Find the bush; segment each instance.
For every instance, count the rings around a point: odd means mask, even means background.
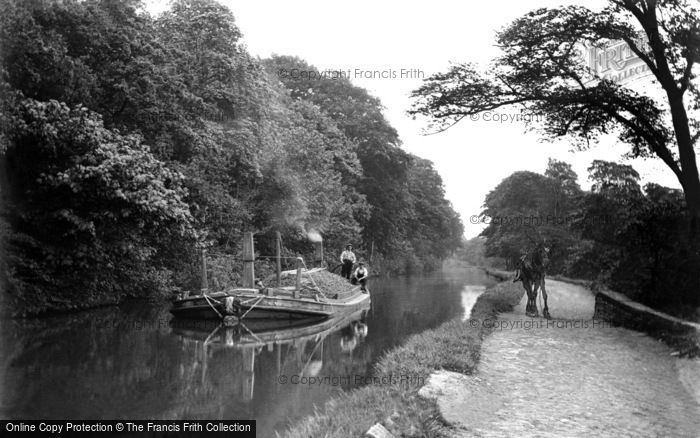
[[[11,292],[20,305],[19,313],[31,313],[50,308],[66,309],[119,301],[124,295],[163,294],[174,287],[174,272],[189,264],[188,249],[197,238],[185,198],[187,193],[182,184],[182,176],[154,158],[138,136],[124,136],[104,128],[99,116],[81,107],[71,109],[57,101],[43,102],[22,98],[11,115],[4,166],[13,191],[2,193],[9,206],[4,212],[13,230],[6,237],[8,255],[8,281]]]

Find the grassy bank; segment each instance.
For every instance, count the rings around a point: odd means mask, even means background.
[[[288,431],[286,437],[337,437],[362,436],[373,424],[380,422],[396,436],[424,436],[435,437],[444,436],[444,427],[439,417],[438,409],[434,402],[425,400],[418,396],[418,391],[427,381],[430,374],[435,370],[442,369],[470,374],[478,364],[482,340],[490,333],[489,324],[482,324],[484,320],[496,318],[498,313],[510,310],[522,297],[523,291],[519,284],[502,282],[484,292],[473,306],[470,321],[452,320],[436,328],[410,337],[404,345],[387,353],[376,365],[374,376],[392,384],[383,383],[372,384],[330,400],[314,415],[307,418]],[[405,383],[400,383],[406,377]]]

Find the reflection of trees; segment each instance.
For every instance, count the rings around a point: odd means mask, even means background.
[[[443,322],[459,315],[462,308],[460,293],[465,283],[464,278],[452,279],[440,276],[430,277],[407,278],[401,284],[393,281],[387,285],[387,294],[378,302],[374,302],[372,311],[370,315],[370,325],[375,328],[372,334],[373,344],[379,351],[383,351],[404,339],[408,335],[420,332],[429,328],[435,327]],[[374,286],[378,288],[383,286]]]
[[[177,342],[167,336],[167,310],[135,307],[125,313],[116,308],[105,309],[84,313],[35,321],[13,321],[9,332],[3,331],[3,336],[7,336],[15,353],[8,364],[3,378],[5,387],[5,402],[12,408],[11,417],[40,418],[107,418],[140,417],[153,412],[153,407],[162,406],[163,393],[177,377],[177,369],[163,353],[177,351]]]
[[[201,418],[226,417],[224,406],[240,408],[238,401],[244,400],[244,388],[238,377],[244,376],[245,362],[242,352],[233,350],[207,351],[202,343],[172,336],[167,323],[167,310],[147,308],[130,310],[126,313],[113,308],[65,317],[18,324],[11,328],[13,334],[3,331],[4,335],[17,335],[10,350],[19,352],[11,358],[4,376],[4,403],[12,408],[7,416],[15,418]],[[236,409],[227,416],[242,416],[244,411]]]

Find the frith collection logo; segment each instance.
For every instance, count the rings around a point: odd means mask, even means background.
[[[622,84],[654,75],[645,62],[635,53],[625,41],[612,41],[602,45],[586,44],[580,44],[580,57],[591,76],[590,82],[607,79]],[[645,53],[651,52],[645,33],[639,33],[634,40],[635,46]]]

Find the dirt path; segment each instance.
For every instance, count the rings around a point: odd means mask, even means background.
[[[700,377],[700,361],[674,358],[665,345],[639,333],[593,321],[594,298],[591,292],[581,287],[555,281],[548,281],[549,305],[554,320],[525,317],[525,296],[514,312],[501,315],[494,332],[484,342],[478,372],[471,377],[444,372],[434,376],[425,391],[436,396],[445,420],[456,426],[459,436],[497,437],[506,436],[522,436],[581,437],[585,436],[646,437],[700,437],[700,410],[698,388]]]

